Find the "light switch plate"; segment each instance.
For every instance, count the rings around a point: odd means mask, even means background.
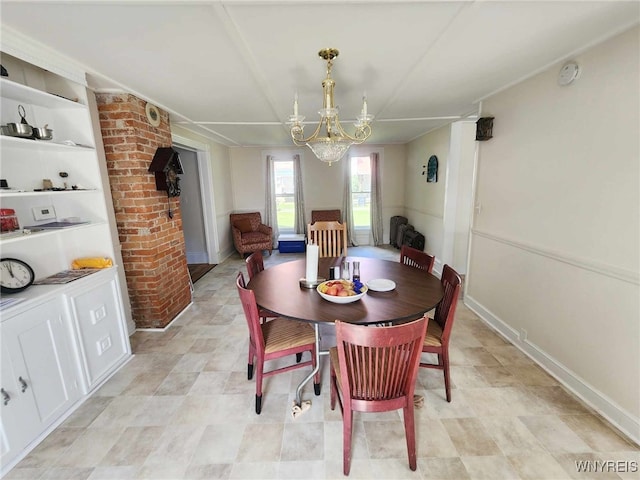
[[[55,219],[56,217],[55,210],[53,206],[43,206],[41,207],[33,207],[32,210],[34,218],[37,221]]]

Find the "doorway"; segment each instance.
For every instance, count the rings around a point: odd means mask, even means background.
[[[217,237],[215,223],[215,210],[213,202],[213,192],[211,170],[208,150],[205,145],[173,136],[173,148],[179,153],[184,173],[179,175],[181,184],[180,205],[182,217],[182,227],[185,243],[185,253],[190,274],[193,284],[218,263],[217,246]]]
[[[181,189],[180,198],[180,204],[182,215],[182,225],[185,241],[187,264],[209,264],[209,259],[206,244],[202,198],[199,180],[200,176],[196,152],[175,146],[173,147],[179,154],[184,173],[179,175]]]

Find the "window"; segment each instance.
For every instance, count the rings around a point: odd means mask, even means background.
[[[278,231],[285,233],[294,233],[295,206],[295,192],[294,169],[293,161],[277,160],[274,163],[274,176],[277,219]]]
[[[355,156],[351,158],[351,189],[354,226],[357,228],[370,228],[371,190],[371,165],[369,156]]]

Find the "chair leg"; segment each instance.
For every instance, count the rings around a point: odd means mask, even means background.
[[[346,406],[343,411],[343,471],[344,475],[349,475],[350,469],[351,447],[352,434],[353,422],[353,413],[349,405],[347,409]]]
[[[251,380],[253,376],[253,368],[255,356],[254,350],[251,341],[249,343],[248,364],[248,380]]]
[[[415,471],[417,467],[416,449],[415,430],[415,423],[413,399],[407,399],[409,405],[403,407],[405,432],[410,470]]]
[[[451,395],[450,376],[449,363],[448,352],[446,349],[441,355],[441,359],[443,367],[445,387],[446,393],[446,398],[447,402],[451,402]]]
[[[264,364],[264,358],[258,358],[258,362],[256,367],[256,414],[261,414],[262,398],[262,384]]]
[[[336,376],[335,372],[333,368],[331,368],[330,377],[330,406],[331,410],[335,410],[336,399],[337,391],[336,393],[337,388],[336,383]]]

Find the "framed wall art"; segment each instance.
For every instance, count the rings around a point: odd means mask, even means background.
[[[433,182],[437,182],[438,174],[438,159],[436,155],[429,156],[429,159],[427,165],[423,165],[423,169],[426,169],[422,173],[422,175],[426,175],[426,181],[430,183]]]

